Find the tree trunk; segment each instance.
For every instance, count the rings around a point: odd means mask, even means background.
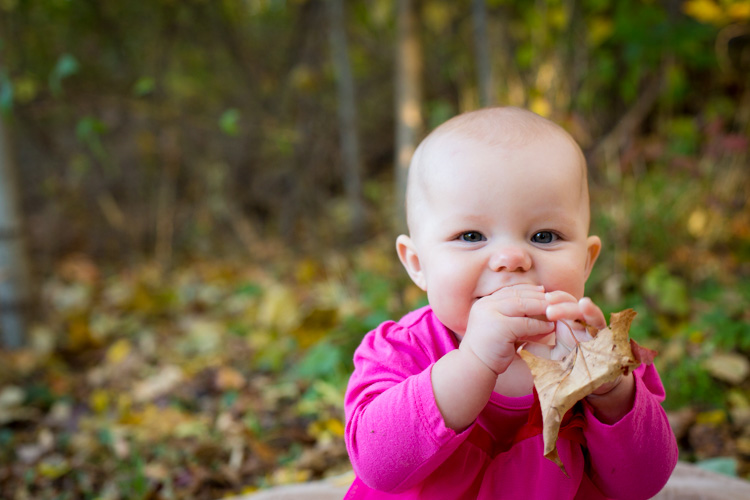
[[[25,251],[20,213],[18,206],[18,196],[14,162],[10,149],[9,137],[4,119],[0,115],[0,331],[2,342],[7,348],[16,349],[22,347],[26,342],[26,320],[25,316],[30,304],[30,280],[29,265]]]
[[[406,182],[409,164],[418,142],[422,127],[421,98],[420,80],[422,64],[422,56],[417,23],[417,17],[414,0],[400,0],[397,4],[396,85],[396,121],[395,196],[396,209],[395,214],[395,227],[400,231],[405,229],[405,204]]]
[[[362,173],[360,151],[357,130],[357,123],[355,88],[348,55],[348,45],[345,28],[345,18],[343,0],[327,0],[330,31],[330,38],[332,57],[336,73],[341,159],[343,166],[343,176],[346,195],[350,211],[349,229],[352,236],[356,241],[361,241],[364,236],[365,224],[365,214],[362,190]]]
[[[480,105],[482,107],[492,106],[496,103],[494,79],[492,69],[492,65],[487,27],[487,10],[485,0],[473,0],[472,13],[474,32],[475,56],[475,63],[476,63]]]

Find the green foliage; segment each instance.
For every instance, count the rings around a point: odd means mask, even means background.
[[[658,311],[664,313],[673,315],[679,317],[687,314],[690,308],[687,287],[683,280],[670,274],[665,264],[660,264],[647,272],[644,277],[643,282],[643,288],[644,294],[655,302]]]

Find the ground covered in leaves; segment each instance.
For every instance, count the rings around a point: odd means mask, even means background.
[[[15,352],[0,352],[0,498],[16,499],[73,498],[125,499],[168,498],[219,498],[284,483],[314,479],[346,471],[349,466],[343,441],[343,394],[351,365],[351,354],[364,333],[382,321],[421,304],[425,299],[407,280],[386,246],[374,245],[347,256],[330,255],[325,261],[278,256],[268,265],[249,265],[245,262],[189,261],[168,272],[151,263],[109,272],[81,254],[64,260],[42,286],[43,311],[29,334],[29,347]],[[699,351],[689,336],[645,339],[647,346],[663,351],[656,366],[672,374],[664,379],[669,384],[704,384],[694,390],[721,394],[714,405],[703,401],[670,408],[670,417],[680,440],[683,459],[697,461],[707,467],[746,477],[750,474],[750,406],[748,396],[746,356],[726,350]]]

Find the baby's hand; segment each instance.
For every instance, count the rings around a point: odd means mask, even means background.
[[[585,342],[593,338],[587,327],[593,328],[595,333],[607,326],[604,316],[600,308],[593,303],[590,299],[585,297],[579,300],[566,292],[556,291],[545,294],[549,304],[546,310],[546,315],[549,320],[556,321],[556,344],[551,353],[551,359],[559,360],[574,349],[576,341]],[[593,394],[601,395],[608,392],[620,383],[621,377],[616,380],[603,385],[596,389]]]
[[[551,333],[554,329],[554,323],[543,319],[548,305],[543,287],[525,284],[505,287],[490,295],[477,300],[471,309],[465,334],[459,348],[470,352],[496,374],[504,373],[515,357],[517,343],[524,342],[530,337]]]

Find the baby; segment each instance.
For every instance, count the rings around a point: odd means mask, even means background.
[[[429,305],[369,332],[354,355],[355,368],[346,394],[346,443],[357,478],[345,498],[556,498],[650,498],[664,486],[677,461],[676,442],[660,404],[665,394],[654,366],[643,367],[602,387],[580,404],[580,432],[562,433],[557,448],[569,476],[544,457],[541,433],[529,431],[533,381],[529,370],[516,351],[522,345],[539,355],[559,359],[575,345],[570,328],[577,319],[598,329],[607,326],[600,308],[584,296],[584,286],[602,247],[599,237],[589,235],[589,202],[585,160],[575,141],[560,127],[528,111],[515,108],[491,108],[459,115],[437,128],[419,146],[410,165],[407,195],[408,235],[398,236],[396,247],[400,259],[414,283],[427,293]],[[590,338],[581,326],[575,334],[582,341]]]

